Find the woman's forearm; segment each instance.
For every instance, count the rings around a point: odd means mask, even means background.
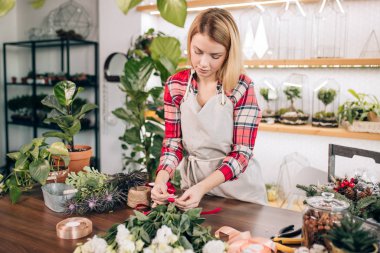
[[[156,176],[155,183],[161,183],[165,184],[169,181],[170,177],[169,172],[165,170],[160,170],[157,174]]]
[[[205,194],[210,191],[215,187],[218,186],[224,182],[225,182],[225,178],[223,174],[220,170],[215,170],[213,173],[197,184],[201,187],[203,194]]]

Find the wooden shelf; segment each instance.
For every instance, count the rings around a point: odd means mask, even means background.
[[[271,124],[261,123],[259,126],[259,131],[274,132],[288,133],[297,134],[307,135],[326,136],[336,137],[343,138],[360,139],[369,140],[380,140],[380,134],[365,133],[351,132],[348,131],[343,128],[330,128],[312,127],[310,124],[306,125],[295,126],[280,124]]]
[[[352,58],[320,58],[318,59],[308,59],[286,60],[285,59],[279,60],[244,60],[244,68],[380,68],[380,58],[362,58],[358,59]],[[190,64],[186,63],[184,64],[180,64],[180,67],[190,67]]]
[[[226,9],[241,9],[242,7],[241,5],[239,6],[238,4],[243,4],[252,5],[255,3],[253,2],[258,2],[263,5],[265,5],[267,1],[268,2],[267,4],[273,5],[270,0],[241,0],[237,1],[227,0],[196,0],[192,1],[187,1],[187,8],[195,8],[200,7],[198,8],[207,7],[216,7],[214,6],[222,7]],[[136,10],[142,12],[148,12],[157,11],[157,6],[153,4],[151,5],[143,5],[137,6]],[[301,0],[301,2],[306,3],[315,3],[319,1],[320,0]],[[284,3],[275,3],[279,5]]]

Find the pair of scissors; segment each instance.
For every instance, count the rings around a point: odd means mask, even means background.
[[[294,229],[294,225],[289,225],[279,230],[277,234],[271,237],[272,241],[276,244],[276,248],[282,252],[291,253],[296,249],[286,246],[284,245],[299,245],[303,242],[303,238],[291,238],[299,235],[303,232],[301,228],[297,229]]]

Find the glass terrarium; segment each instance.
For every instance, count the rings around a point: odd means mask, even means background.
[[[347,9],[346,11],[347,5],[343,8],[342,4],[340,0],[321,0],[320,4],[315,12],[316,14],[314,17],[314,29],[313,36],[315,37],[314,42],[313,51],[313,56],[317,58],[325,58],[332,57],[337,58],[345,56],[345,51],[347,35]]]
[[[338,127],[338,119],[337,114],[339,103],[340,86],[334,79],[328,78],[329,79],[324,79],[318,82],[316,86],[313,91],[313,106],[312,110],[313,114],[312,119],[312,125],[319,127]]]
[[[306,52],[306,37],[307,33],[306,26],[306,14],[299,0],[294,1],[288,1],[280,10],[277,15],[277,59],[303,59],[307,57]]]
[[[244,55],[247,60],[252,59],[272,59],[274,51],[275,34],[274,19],[270,12],[264,9],[263,7],[255,6],[256,7],[249,8],[243,11],[239,16],[239,25],[242,37],[242,41],[243,51]]]
[[[258,98],[258,102],[262,112],[262,122],[267,123],[274,123],[278,121],[278,114],[277,114],[279,98],[278,86],[279,86],[277,81],[271,78],[265,78],[256,83],[257,92],[256,93]]]
[[[281,84],[280,101],[281,107],[278,111],[280,123],[292,125],[298,125],[307,124],[309,116],[308,111],[308,101],[309,103],[308,94],[308,79],[306,75],[293,73]]]

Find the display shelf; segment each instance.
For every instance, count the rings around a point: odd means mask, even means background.
[[[309,135],[322,136],[326,136],[344,138],[358,139],[371,140],[380,140],[380,134],[367,133],[351,132],[348,131],[343,128],[328,128],[314,127],[309,124],[307,125],[302,125],[298,126],[278,124],[271,124],[261,123],[259,126],[259,131],[274,132],[289,133],[296,134]]]
[[[246,7],[254,5],[257,3],[264,5],[268,4],[272,5],[277,4],[275,5],[283,4],[285,3],[279,3],[275,1],[265,0],[241,0],[237,1],[225,0],[195,0],[193,1],[187,1],[187,8],[191,10],[191,8],[198,8],[200,9],[195,9],[192,11],[202,10],[202,8],[217,7],[228,9],[241,9],[242,7]],[[142,12],[149,12],[157,11],[157,5],[151,4],[153,5],[143,5],[137,6],[136,10]],[[318,0],[301,0],[301,2],[306,3],[315,3],[320,1]]]
[[[325,58],[319,58],[317,59],[307,59],[285,60],[286,59],[278,60],[245,60],[243,64],[245,68],[380,68],[380,58]],[[180,64],[180,67],[190,67],[189,62],[184,64]]]
[[[14,87],[21,86],[28,86],[33,87],[33,84],[23,83],[6,83],[7,86],[16,86]],[[78,87],[97,87],[96,84],[90,83],[86,84],[82,84],[75,82]],[[52,88],[55,86],[51,84],[36,84],[36,87],[45,87],[49,88],[48,87]]]

